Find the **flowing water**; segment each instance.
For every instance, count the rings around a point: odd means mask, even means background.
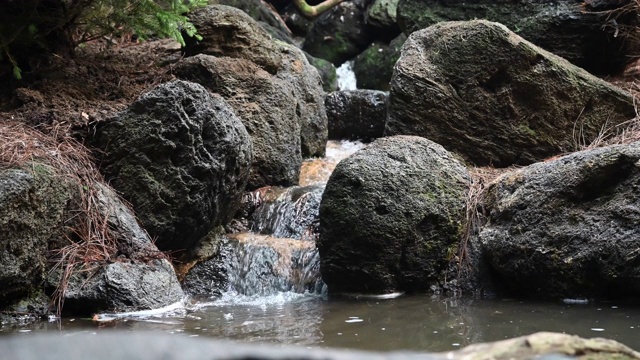
[[[234,339],[239,341],[372,350],[403,350],[444,351],[459,348],[473,343],[499,340],[541,331],[563,332],[588,337],[606,337],[620,341],[640,351],[640,307],[622,303],[591,303],[581,300],[545,303],[498,299],[451,299],[425,295],[389,297],[328,298],[319,277],[319,261],[316,243],[319,205],[324,185],[336,164],[345,157],[361,148],[363,144],[350,142],[329,142],[326,158],[306,161],[303,167],[299,186],[288,188],[263,188],[250,195],[259,205],[250,218],[250,232],[229,235],[222,249],[227,286],[221,297],[201,296],[191,298],[163,309],[123,314],[101,314],[94,319],[66,318],[19,327],[0,327],[0,334],[17,334],[25,336],[44,331],[71,335],[81,332],[97,333],[114,329],[160,331],[182,336]]]

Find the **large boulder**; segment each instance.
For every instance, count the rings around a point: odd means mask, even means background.
[[[275,10],[264,1],[262,0],[208,0],[209,5],[219,4],[217,5],[225,5],[240,9],[257,21],[268,27],[276,30],[277,32],[287,34],[291,37],[291,33],[285,23]]]
[[[419,291],[427,289],[439,280],[451,254],[455,250],[460,239],[465,209],[465,201],[470,179],[466,168],[441,146],[423,138],[410,136],[396,136],[377,140],[339,163],[327,183],[320,210],[320,235],[317,245],[320,253],[322,277],[332,293],[348,292],[381,293],[400,291]]]
[[[374,40],[374,29],[365,23],[366,8],[370,0],[355,0],[342,2],[323,13],[315,21],[313,26],[305,38],[302,49],[313,56],[327,60],[337,66],[354,57],[366,48]]]
[[[534,297],[564,297],[637,298],[640,294],[640,206],[640,141],[629,145],[620,145],[579,152],[551,161],[537,163],[502,176],[487,189],[482,201],[484,207],[488,212],[488,221],[479,234],[482,250],[499,281],[511,294]]]
[[[281,89],[274,94],[274,98],[268,100],[273,104],[284,100],[277,97],[284,93],[292,99],[277,105],[287,110],[292,106],[296,109],[293,115],[282,121],[289,119],[299,122],[300,130],[295,133],[301,137],[300,142],[302,156],[323,156],[327,137],[326,118],[323,101],[324,97],[322,82],[317,70],[310,64],[303,52],[291,45],[273,40],[260,26],[255,20],[243,12],[231,7],[214,4],[195,14],[192,19],[197,22],[196,26],[207,30],[200,33],[202,40],[187,47],[187,55],[209,54],[214,56],[242,59],[252,62],[281,81],[278,85]],[[210,89],[217,88],[215,84],[201,83]],[[224,92],[229,93],[242,90],[230,88]],[[249,88],[252,84],[241,84]],[[293,144],[287,141],[287,146]]]
[[[290,92],[294,99],[295,112],[296,118],[300,124],[300,138],[302,157],[324,157],[328,133],[326,112],[324,105],[324,99],[325,93],[322,87],[322,79],[315,67],[311,65],[303,52],[294,46],[286,44],[281,44],[282,63],[276,76],[286,85],[286,89]]]
[[[394,66],[400,56],[402,47],[407,38],[403,33],[388,44],[376,41],[354,59],[353,70],[356,78],[357,88],[362,89],[372,89],[376,90],[389,91]]]
[[[133,206],[141,223],[162,250],[187,250],[198,245],[199,241],[213,228],[229,221],[237,209],[249,175],[249,170],[252,160],[252,145],[247,131],[230,106],[219,95],[211,95],[203,86],[183,81],[173,81],[159,86],[138,98],[128,109],[99,125],[93,143],[104,152],[101,168],[107,179]]]
[[[0,309],[5,309],[23,299],[37,297],[41,295],[48,268],[48,243],[63,235],[62,227],[67,218],[66,213],[69,203],[74,197],[75,192],[64,179],[57,177],[52,169],[48,165],[36,163],[26,166],[0,170],[0,235],[0,285]]]
[[[202,84],[212,92],[222,95],[233,108],[247,129],[253,144],[253,160],[248,185],[251,189],[269,185],[278,185],[289,186],[297,183],[302,159],[301,149],[300,124],[296,117],[296,100],[285,82],[271,75],[253,63],[247,60],[205,55],[198,55],[183,60],[175,69],[177,76],[183,79]]]
[[[186,45],[184,51],[189,56],[201,54],[247,59],[253,62],[272,74],[280,67],[282,60],[278,45],[274,42],[268,32],[262,28],[259,24],[243,11],[234,7],[223,5],[212,5],[189,12],[189,19],[197,29],[201,39],[199,40],[194,37],[185,38]]]
[[[342,139],[370,141],[382,137],[384,130],[387,113],[387,105],[388,93],[382,91],[372,90],[352,90],[350,91],[338,91],[327,94],[325,102],[329,126],[329,138],[333,140],[344,140]]]
[[[571,0],[557,0],[553,1],[531,0],[518,1],[506,0],[474,0],[462,2],[435,0],[400,0],[397,9],[397,21],[407,36],[413,32],[443,21],[463,21],[477,19],[485,19],[503,24],[527,40],[590,71],[605,75],[618,71],[627,60],[627,44],[632,42],[624,41],[624,36],[617,36],[617,21],[622,28],[623,17],[619,17],[612,22],[609,14],[600,12],[598,8],[591,12],[591,5],[582,3],[594,3]],[[624,1],[605,1],[618,7],[628,2]],[[608,30],[605,26],[608,22],[614,26]]]
[[[399,27],[396,20],[397,14],[397,7],[400,0],[373,0],[366,13],[365,18],[366,23],[387,33],[382,37],[387,37],[390,35],[397,35],[400,31]]]
[[[478,165],[492,164],[500,167],[515,164],[528,164],[552,156],[574,150],[578,146],[597,138],[602,130],[624,122],[636,115],[632,96],[560,58],[533,45],[498,23],[477,20],[465,22],[443,22],[413,33],[405,43],[402,54],[395,67],[391,85],[386,135],[407,134],[423,136],[439,143]]]

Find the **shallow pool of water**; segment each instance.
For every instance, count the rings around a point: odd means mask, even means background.
[[[446,299],[428,296],[404,296],[393,299],[325,299],[315,296],[286,293],[265,297],[249,297],[228,295],[217,300],[203,299],[188,302],[187,307],[162,315],[132,316],[113,321],[99,322],[79,318],[41,323],[20,328],[0,328],[0,334],[16,334],[25,336],[44,331],[56,331],[71,335],[78,332],[93,332],[98,333],[112,329],[127,330],[156,330],[178,335],[234,339],[239,341],[372,350],[398,350],[443,351],[463,347],[472,343],[500,340],[541,331],[562,332],[587,337],[605,337],[619,341],[635,349],[640,349],[640,309],[620,302],[579,304],[528,302],[513,300]]]

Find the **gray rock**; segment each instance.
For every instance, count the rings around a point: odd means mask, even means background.
[[[615,36],[614,29],[604,27],[611,19],[594,9],[596,13],[590,13],[591,7],[581,1],[567,0],[544,1],[534,0],[513,1],[509,0],[472,0],[463,2],[434,0],[400,0],[397,9],[397,21],[407,36],[413,32],[443,21],[461,21],[479,19],[485,19],[503,24],[527,40],[592,72],[607,75],[619,71],[627,60],[629,41],[625,41],[624,36]],[[623,26],[624,17],[617,17],[619,24],[613,22],[614,26]],[[607,2],[618,7],[627,2]]]
[[[483,227],[479,237],[484,254],[504,287],[513,294],[535,297],[587,297],[614,298],[637,297],[640,293],[640,254],[637,250],[640,245],[640,148],[640,141],[632,144],[607,147],[579,152],[551,161],[534,164],[522,169],[505,174],[488,188],[482,202],[488,212],[488,223]]]
[[[93,271],[82,271],[73,275],[65,292],[64,312],[73,314],[88,315],[103,311],[136,311],[154,309],[170,305],[183,299],[184,294],[171,264],[165,259],[155,259],[146,261],[117,261],[97,268]]]
[[[387,105],[388,93],[382,91],[370,90],[354,90],[350,91],[339,91],[328,94],[325,99],[325,106],[327,110],[327,115],[329,123],[329,138],[333,140],[340,140],[344,139],[369,141],[382,137],[384,130],[387,113]]]
[[[164,254],[160,252],[144,230],[139,225],[131,210],[121,201],[113,190],[103,184],[95,183],[97,207],[101,214],[105,215],[106,225],[112,230],[110,235],[115,237],[114,242],[117,248],[111,262],[95,262],[75,265],[64,292],[64,312],[88,315],[103,311],[137,311],[163,307],[181,300],[184,295],[173,268]],[[59,286],[63,269],[55,268],[49,279],[51,286]]]
[[[300,124],[300,138],[302,157],[322,157],[325,153],[328,132],[326,111],[324,105],[325,92],[322,87],[322,80],[316,68],[310,64],[303,52],[294,46],[286,44],[281,44],[282,64],[276,76],[285,84],[294,98],[295,114]]]
[[[209,7],[201,14],[194,15],[200,25],[208,30],[200,34],[205,38],[201,42],[202,46],[187,47],[188,54],[195,55],[199,53],[248,60],[283,81],[277,85],[280,89],[274,93],[273,99],[269,99],[270,103],[283,108],[282,123],[292,118],[299,122],[300,131],[291,132],[290,136],[297,135],[301,137],[300,142],[302,156],[323,156],[326,142],[326,116],[324,108],[324,92],[322,88],[322,81],[316,69],[309,64],[303,52],[292,45],[272,40],[265,32],[261,32],[260,25],[245,13],[234,8],[219,5]],[[219,89],[216,84],[200,83],[210,89]],[[232,93],[242,89],[228,88],[224,93]],[[292,99],[285,101],[282,97],[283,92]],[[291,106],[295,109],[293,115],[287,115]],[[295,144],[288,141],[282,146],[292,146]],[[249,88],[252,84],[243,84],[242,88]],[[281,182],[272,182],[267,184],[285,184]],[[198,81],[197,77],[193,78],[189,77],[192,81]],[[231,100],[229,96],[223,95],[227,100]],[[273,139],[269,141],[276,142],[280,139]],[[289,176],[296,176],[293,172]],[[288,151],[285,156],[290,156]],[[238,107],[234,107],[238,113]],[[243,114],[238,115],[243,118]],[[257,135],[254,131],[253,136]]]
[[[391,84],[386,135],[407,134],[423,136],[439,143],[478,165],[492,164],[499,167],[515,164],[528,164],[552,156],[574,150],[578,145],[576,139],[590,141],[596,138],[603,128],[620,124],[635,116],[633,97],[625,92],[556,56],[541,49],[523,39],[502,25],[486,21],[444,22],[413,33],[405,43],[401,57],[396,64]]]
[[[21,168],[11,168],[0,170],[0,235],[0,285],[0,309],[4,309],[22,300],[41,297],[47,270],[48,242],[64,236],[63,227],[69,202],[73,199],[75,193],[72,187],[61,178],[54,175],[54,171],[45,164],[35,163]]]
[[[189,56],[204,54],[246,59],[253,62],[272,74],[276,73],[281,64],[282,60],[278,45],[274,42],[268,32],[247,14],[239,9],[224,5],[210,5],[189,13],[189,20],[193,23],[203,40],[198,40],[194,38],[185,38],[186,44],[184,51]]]
[[[186,250],[198,246],[198,242],[212,229],[229,221],[237,209],[248,178],[250,165],[252,161],[252,145],[246,130],[229,105],[218,95],[211,95],[201,85],[180,81],[173,81],[159,86],[138,98],[127,110],[104,122],[98,127],[94,140],[95,145],[105,153],[101,169],[114,188],[120,192],[133,206],[141,223],[162,250]]]
[[[370,0],[354,0],[340,3],[322,14],[316,19],[313,26],[305,38],[302,49],[313,56],[327,60],[338,66],[346,61],[351,59],[367,48],[374,38],[374,33],[369,25],[365,21],[366,8]]]
[[[398,27],[396,20],[397,8],[399,0],[374,0],[367,11],[365,20],[371,26],[382,29],[393,29]]]
[[[178,77],[204,85],[212,92],[222,95],[233,108],[246,127],[253,144],[253,161],[248,183],[250,189],[257,188],[268,185],[278,185],[289,186],[297,183],[302,160],[301,147],[301,126],[296,114],[297,102],[288,84],[266,72],[250,61],[242,59],[220,58],[207,55],[199,55],[185,59],[174,69]]]
[[[423,138],[410,136],[397,136],[377,140],[339,163],[327,183],[320,210],[320,237],[317,245],[320,252],[322,277],[332,293],[349,292],[380,293],[399,291],[424,291],[438,281],[448,262],[448,258],[459,242],[465,208],[465,199],[470,179],[466,168],[441,146]]]
[[[275,10],[268,5],[265,1],[261,0],[209,0],[209,5],[219,4],[220,5],[225,5],[240,9],[257,21],[265,24],[274,29],[279,33],[286,34],[290,37],[291,33],[284,22]]]
[[[402,46],[407,39],[406,35],[402,34],[387,44],[380,42],[374,42],[365,50],[356,57],[354,61],[353,69],[356,79],[358,89],[372,89],[376,90],[389,91],[390,87],[390,82],[393,72],[394,65],[400,57]]]

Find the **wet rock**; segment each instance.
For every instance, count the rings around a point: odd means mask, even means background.
[[[336,67],[330,62],[326,60],[317,58],[305,53],[305,55],[310,64],[315,67],[318,71],[321,77],[323,90],[327,92],[337,91],[337,78]]]
[[[353,69],[359,89],[372,89],[376,90],[389,91],[390,87],[390,82],[395,64],[399,58],[402,47],[407,38],[403,33],[388,44],[377,42],[372,43],[369,47],[356,57],[354,62]]]
[[[297,186],[286,188],[271,187],[258,190],[259,204],[251,215],[250,223],[251,231],[255,233],[275,236],[275,237],[296,239],[315,240],[318,233],[318,216],[321,198],[325,187],[317,184],[309,186]]]
[[[127,110],[104,122],[98,127],[94,141],[95,145],[105,153],[101,169],[112,186],[122,194],[133,206],[141,223],[162,250],[187,250],[198,245],[199,241],[213,228],[230,220],[238,206],[249,175],[249,167],[252,161],[252,145],[246,130],[229,105],[219,95],[211,95],[201,85],[180,81],[173,81],[159,86],[138,98]]]
[[[410,136],[395,136],[378,140],[339,163],[327,184],[320,207],[320,237],[317,245],[320,252],[322,277],[332,293],[349,292],[380,293],[399,291],[424,291],[439,279],[460,239],[469,175],[465,167],[441,146],[423,138]]]
[[[165,259],[155,259],[144,262],[140,261],[119,261],[97,268],[93,271],[86,271],[72,275],[65,293],[64,312],[71,314],[89,315],[104,311],[135,311],[153,309],[163,307],[182,300],[184,294],[171,264]]]
[[[354,90],[350,91],[339,91],[328,94],[325,99],[325,103],[329,124],[329,138],[335,140],[341,140],[343,139],[369,141],[382,137],[384,130],[387,112],[387,102],[388,94],[382,91],[370,90]]]
[[[355,0],[340,3],[319,16],[315,21],[313,26],[306,37],[302,48],[312,56],[328,60],[337,66],[359,54],[373,41],[373,30],[365,23],[365,16],[366,8],[370,0]]]
[[[627,46],[631,43],[624,40],[624,36],[617,36],[613,28],[629,20],[632,28],[635,27],[635,19],[626,19],[622,16],[612,23],[613,27],[607,30],[604,25],[611,21],[607,14],[589,12],[591,8],[579,1],[567,0],[550,1],[528,0],[515,2],[508,0],[474,0],[462,2],[450,2],[435,0],[400,0],[397,9],[397,20],[400,26],[407,35],[413,32],[443,21],[460,21],[478,19],[485,19],[503,24],[527,40],[590,71],[604,75],[617,72],[627,60]],[[617,7],[624,5],[619,3]]]
[[[625,298],[640,296],[640,255],[637,251],[640,237],[640,141],[629,145],[620,145],[579,152],[550,161],[534,164],[502,176],[486,190],[483,203],[488,212],[488,223],[483,227],[479,237],[483,251],[499,281],[512,294],[534,297],[573,297]]]
[[[64,236],[62,229],[66,216],[67,206],[74,196],[73,188],[61,178],[55,176],[53,170],[45,164],[35,163],[21,168],[11,168],[0,170],[0,235],[0,285],[0,309],[8,310],[8,306],[15,305],[21,308],[40,308],[41,301],[28,301],[30,298],[36,299],[42,296],[43,286],[47,271],[48,242]],[[22,305],[16,305],[21,301],[28,302]]]
[[[64,313],[88,315],[103,311],[137,311],[163,307],[179,301],[183,298],[184,294],[177,279],[174,269],[164,254],[160,252],[144,230],[140,227],[130,209],[119,199],[114,191],[108,187],[98,183],[94,185],[96,190],[96,205],[101,214],[105,215],[106,225],[112,230],[111,235],[117,248],[112,262],[96,262],[84,264],[77,264],[69,275],[69,279],[64,291]],[[48,279],[50,286],[56,287],[61,284],[60,279],[65,269],[55,267]]]
[[[275,74],[280,66],[282,59],[278,46],[261,26],[242,10],[223,5],[211,5],[189,13],[189,18],[196,28],[203,40],[198,40],[194,38],[185,38],[186,45],[183,51],[189,56],[200,54],[246,59],[253,62],[268,72]]]
[[[232,107],[247,129],[253,144],[253,160],[247,186],[251,189],[269,185],[279,185],[286,186],[296,184],[299,176],[299,169],[302,161],[301,146],[301,127],[296,115],[296,99],[288,89],[290,85],[271,75],[248,60],[227,58],[219,58],[207,55],[198,55],[182,61],[175,69],[177,77],[202,84],[212,92],[222,95]]]
[[[412,34],[404,45],[401,57],[396,64],[391,84],[386,135],[405,134],[419,135],[440,143],[447,149],[458,153],[477,165],[491,164],[500,167],[516,164],[528,164],[558,154],[574,150],[583,141],[589,142],[596,138],[603,127],[614,126],[636,116],[632,96],[558,57],[543,50],[521,38],[500,24],[484,21],[440,23]]]
[[[224,242],[219,256],[198,264],[193,267],[188,274],[184,283],[186,291],[193,295],[217,295],[226,292],[251,296],[256,295],[266,296],[289,291],[301,293],[308,291],[314,292],[319,281],[319,264],[318,253],[313,241],[309,241],[248,233],[231,234]]]

